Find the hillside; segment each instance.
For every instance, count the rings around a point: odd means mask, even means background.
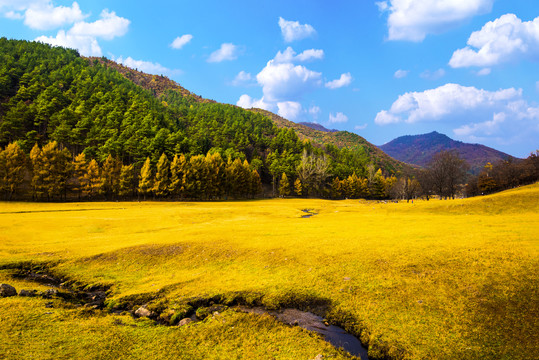
[[[372,164],[386,176],[399,173],[403,165],[391,158],[359,136],[348,132],[327,133],[295,124],[264,111],[249,111],[235,106],[204,99],[165,77],[145,74],[103,58],[83,58],[77,51],[40,43],[0,38],[0,149],[15,142],[27,156],[36,143],[41,148],[55,141],[59,148],[67,150],[72,159],[82,152],[88,161],[95,159],[101,166],[110,155],[124,165],[134,164],[135,174],[139,174],[143,163],[149,158],[153,174],[160,157],[164,154],[170,161],[176,154],[184,154],[187,159],[200,155],[219,153],[223,159],[247,160],[266,185],[273,184],[284,172],[292,183],[299,178],[298,168],[301,163],[312,164],[318,159],[327,163],[323,183],[310,184],[314,179],[301,179],[312,194],[322,195],[335,176],[344,179],[354,174],[364,178],[367,174],[367,168]]]
[[[512,158],[510,155],[486,146],[478,144],[472,144],[456,141],[443,134],[436,131],[426,134],[411,136],[410,135],[399,137],[379,147],[391,157],[406,163],[421,166],[427,166],[433,155],[443,150],[453,150],[457,152],[459,156],[468,162],[470,166],[470,171],[474,174],[478,174],[487,162],[494,163],[501,160],[505,160]]]
[[[319,130],[301,123],[295,123],[266,110],[260,109],[250,109],[254,112],[262,114],[270,118],[279,128],[288,129],[293,129],[298,135],[300,139],[309,141],[320,146],[331,145],[341,149],[344,148],[349,149],[367,158],[376,165],[393,173],[401,171],[407,167],[406,165],[389,156],[374,145],[370,143],[362,137],[356,134],[346,131],[327,131]]]

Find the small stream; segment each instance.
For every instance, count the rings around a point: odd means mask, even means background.
[[[283,323],[294,326],[299,326],[307,330],[316,332],[324,336],[325,340],[337,348],[342,348],[354,356],[360,356],[362,360],[369,360],[367,350],[356,337],[348,333],[342,328],[332,325],[326,325],[323,318],[312,313],[290,308],[276,311],[270,310],[260,307],[248,308],[250,307],[239,306],[238,309],[243,312],[261,315],[266,314],[271,315]]]

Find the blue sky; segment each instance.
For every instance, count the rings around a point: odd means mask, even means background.
[[[438,131],[458,140],[481,143],[522,158],[539,148],[539,3],[535,0],[306,0],[156,1],[152,2],[118,1],[0,0],[0,35],[16,39],[36,40],[78,49],[82,55],[104,56],[146,72],[167,75],[192,92],[217,101],[247,107],[263,107],[291,120],[317,122],[327,127],[355,132],[378,146],[398,136]]]

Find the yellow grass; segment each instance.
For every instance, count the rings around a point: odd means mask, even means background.
[[[242,202],[196,203],[86,203],[62,204],[0,203],[0,267],[28,261],[52,263],[59,261],[52,271],[84,283],[111,285],[111,305],[128,295],[157,293],[161,302],[169,306],[195,296],[229,295],[238,291],[259,295],[266,306],[275,307],[292,302],[304,303],[314,299],[325,299],[331,303],[328,318],[361,336],[371,346],[370,355],[385,354],[406,359],[501,358],[533,359],[538,352],[539,304],[538,288],[539,188],[538,184],[486,197],[449,201],[438,200],[392,203],[303,199],[282,199]],[[302,218],[302,209],[312,209],[318,214],[310,218]],[[240,349],[233,355],[241,357]]]

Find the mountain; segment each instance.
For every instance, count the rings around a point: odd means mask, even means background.
[[[339,130],[332,129],[330,130],[319,124],[310,122],[299,122],[298,124],[306,126],[312,128],[312,129],[324,132],[336,132]]]
[[[478,174],[487,162],[494,163],[501,160],[506,160],[514,157],[505,153],[483,145],[466,143],[454,140],[445,135],[435,131],[430,133],[426,134],[412,136],[410,135],[399,137],[381,146],[379,148],[392,157],[406,163],[421,166],[427,166],[433,155],[443,150],[449,151],[453,150],[457,152],[459,156],[468,162],[470,166],[470,172],[474,174]]]

